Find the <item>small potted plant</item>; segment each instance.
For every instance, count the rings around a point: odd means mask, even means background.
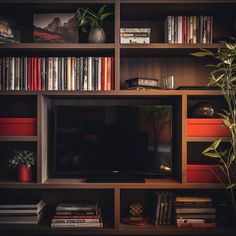
[[[30,182],[32,179],[32,166],[34,166],[36,162],[36,157],[35,155],[32,151],[28,150],[18,150],[20,151],[15,151],[15,153],[12,159],[9,160],[9,166],[14,167],[18,167],[18,180],[22,182]]]
[[[103,20],[114,13],[110,12],[104,13],[106,6],[107,5],[103,5],[98,11],[97,13],[94,12],[87,8],[83,8],[79,7],[76,12],[75,14],[75,18],[77,22],[77,26],[86,34],[89,30],[88,42],[93,43],[104,43],[106,40],[106,36],[105,32],[103,28]]]

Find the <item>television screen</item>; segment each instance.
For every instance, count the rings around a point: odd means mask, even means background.
[[[147,177],[162,173],[168,173],[172,172],[172,105],[134,104],[128,105],[122,104],[87,104],[86,102],[82,105],[69,105],[57,103],[53,105],[53,110],[52,123],[54,127],[52,134],[52,152],[53,160],[52,167],[54,176],[78,176],[82,177],[103,176],[143,176]]]

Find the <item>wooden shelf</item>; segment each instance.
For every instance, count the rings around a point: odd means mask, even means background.
[[[8,44],[4,43],[0,44],[0,51],[3,53],[7,53],[11,52],[18,53],[16,52],[25,53],[30,52],[36,55],[40,55],[45,52],[50,53],[72,53],[72,55],[75,55],[79,53],[92,53],[104,55],[109,55],[113,53],[115,46],[113,43],[96,44],[90,43],[92,44],[86,43],[16,43]]]
[[[149,225],[141,227],[122,224],[120,226],[120,230],[121,232],[125,232],[129,234],[141,235],[147,233],[151,235],[222,235],[223,232],[226,236],[231,235],[235,235],[236,229],[232,228],[231,229],[227,228],[219,228],[221,227],[210,229],[205,229],[197,228],[199,229],[183,228],[178,228],[174,225],[170,226],[159,226]]]
[[[216,90],[165,90],[159,89],[161,90],[123,90],[101,91],[17,91],[0,91],[0,95],[7,95],[5,96],[11,95],[15,96],[16,95],[35,95],[54,96],[106,96],[104,97],[111,96],[164,96],[180,96],[184,95],[195,96],[217,96],[221,95],[220,91]]]
[[[149,44],[122,44],[120,45],[121,51],[121,56],[143,57],[144,56],[166,56],[164,57],[173,56],[190,56],[191,53],[198,51],[202,48],[214,50],[224,47],[224,45],[222,44],[178,44],[158,43],[153,43]]]
[[[145,183],[121,183],[117,182],[109,183],[89,183],[82,179],[49,179],[41,183],[32,182],[28,183],[23,183],[11,180],[0,180],[0,188],[7,189],[115,189],[119,190],[124,189],[128,190],[141,189],[147,189],[145,190],[152,189],[221,189],[224,187],[220,184],[214,183],[181,183],[177,181],[170,179],[160,179],[146,180]]]
[[[0,141],[14,142],[18,142],[18,141],[22,142],[26,141],[33,142],[37,141],[37,136],[0,136]]]
[[[222,142],[229,142],[230,140],[230,138],[228,137],[187,137],[187,142],[214,142],[216,140],[221,138]]]

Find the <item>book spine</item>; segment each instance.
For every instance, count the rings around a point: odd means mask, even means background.
[[[78,58],[80,59],[79,68],[79,80],[80,78],[79,85],[79,90],[83,90],[84,86],[84,58],[82,57]]]
[[[14,89],[16,90],[20,90],[20,59],[21,58],[17,57],[15,59],[15,77],[14,75],[15,79],[15,84]]]
[[[76,59],[76,90],[80,90],[80,85],[81,87],[80,82],[81,84],[80,73],[80,59],[78,56]]]
[[[48,60],[48,90],[53,90],[53,57],[49,57]]]
[[[180,44],[182,43],[182,34],[183,28],[182,26],[183,22],[182,24],[183,20],[182,22],[182,16],[178,16],[177,18],[178,22],[177,36],[178,38],[177,43]]]
[[[41,62],[42,58],[37,58],[37,90],[42,90],[41,85],[42,81],[41,76],[42,72],[41,69],[42,71],[41,66]]]
[[[51,227],[103,227],[103,223],[51,223]]]
[[[121,40],[121,44],[149,44],[150,42],[150,37],[124,37],[126,38],[122,37]]]
[[[52,223],[99,223],[99,219],[60,219],[56,218],[58,219],[53,218],[52,221]],[[200,221],[199,223],[201,223]]]
[[[67,57],[67,91],[70,91],[71,89],[71,57]]]
[[[214,228],[216,227],[216,223],[177,223],[177,227],[180,228],[186,227],[195,228]]]
[[[83,90],[86,90],[84,91],[88,90],[88,57],[84,57],[83,70]]]
[[[15,61],[14,57],[10,57],[9,60],[9,82],[8,80],[9,87],[8,85],[9,90],[14,90],[15,88]]]

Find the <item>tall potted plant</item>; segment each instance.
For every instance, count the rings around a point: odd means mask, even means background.
[[[9,166],[14,167],[18,167],[18,180],[21,182],[30,182],[32,179],[32,166],[34,166],[36,162],[36,158],[35,154],[31,151],[27,150],[18,150],[20,151],[15,151],[15,153],[12,159],[9,160]]]
[[[103,28],[103,21],[109,16],[113,14],[112,12],[105,12],[106,5],[104,5],[98,10],[97,14],[91,10],[87,8],[83,8],[79,7],[76,12],[75,17],[78,26],[82,31],[86,33],[89,31],[88,41],[91,43],[104,43],[106,40],[106,36],[105,32]]]
[[[207,65],[213,68],[213,69],[210,75],[210,80],[209,85],[217,86],[219,87],[227,105],[227,109],[222,111],[223,112],[219,114],[222,118],[223,125],[229,129],[230,133],[230,147],[222,151],[220,147],[221,139],[219,139],[214,142],[207,148],[203,152],[204,155],[211,158],[215,158],[219,159],[221,164],[220,167],[224,174],[227,178],[227,183],[224,183],[227,191],[230,197],[231,203],[236,215],[236,192],[235,194],[236,180],[236,43],[230,43],[225,45],[225,48],[221,48],[216,51],[218,52],[212,52],[208,50],[203,49],[199,52],[193,54],[194,56],[201,57],[209,56],[216,59],[216,63],[212,65]]]

